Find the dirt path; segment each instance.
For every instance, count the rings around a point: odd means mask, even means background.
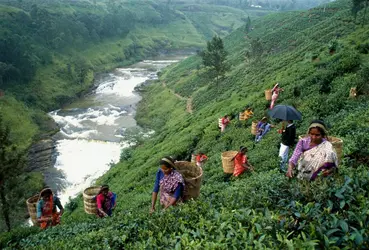
[[[192,97],[191,97],[187,99],[186,110],[187,112],[192,114],[193,111],[192,106]]]
[[[186,107],[186,112],[187,112],[192,114],[193,113],[192,102],[192,97],[187,98],[180,95],[176,93],[172,90],[168,88],[165,82],[163,80],[162,85],[165,89],[166,88],[178,98],[178,99],[183,100],[187,100]]]

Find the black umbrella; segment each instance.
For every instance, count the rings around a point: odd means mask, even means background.
[[[302,116],[302,114],[297,110],[293,107],[288,105],[276,105],[273,109],[268,111],[268,114],[273,118],[277,118],[283,120],[301,120]]]

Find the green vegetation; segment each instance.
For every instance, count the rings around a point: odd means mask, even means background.
[[[99,183],[108,183],[118,195],[118,206],[112,218],[98,219],[84,213],[82,198],[78,197],[63,218],[63,225],[42,232],[31,227],[0,235],[1,247],[29,249],[67,248],[116,249],[155,249],[159,248],[184,249],[367,249],[369,240],[368,159],[369,128],[367,124],[368,110],[368,70],[369,58],[366,48],[369,41],[369,26],[356,23],[351,13],[351,1],[340,0],[323,7],[318,7],[310,10],[270,15],[262,19],[252,21],[253,29],[246,34],[243,26],[223,40],[228,54],[227,61],[231,68],[217,86],[208,78],[200,57],[194,56],[168,68],[161,73],[160,81],[146,87],[142,91],[143,98],[136,118],[141,125],[155,130],[155,134],[149,139],[125,152],[120,163],[99,179]],[[277,80],[285,90],[277,102],[296,106],[303,114],[303,120],[297,123],[299,134],[304,134],[310,120],[317,118],[324,119],[330,126],[330,134],[344,140],[344,158],[336,176],[309,183],[288,179],[278,172],[278,147],[280,138],[276,131],[272,131],[253,149],[252,144],[253,137],[250,133],[251,120],[243,122],[233,120],[229,130],[220,136],[216,120],[225,114],[236,115],[246,105],[251,105],[258,120],[265,115],[268,102],[264,100],[264,90],[272,87]],[[190,160],[190,154],[200,149],[210,157],[204,168],[204,178],[200,199],[149,216],[150,196],[159,159],[165,155],[172,155],[182,160]],[[244,144],[250,149],[248,154],[250,162],[255,168],[255,172],[246,174],[238,179],[225,182],[221,166],[220,152],[237,148]],[[186,112],[186,103],[173,95],[173,91],[182,96],[193,97],[193,114]],[[255,54],[245,52],[252,51],[252,41],[259,41],[262,50]],[[357,87],[359,92],[355,99],[348,98],[350,87]],[[363,9],[357,16],[364,15]]]
[[[0,63],[0,88],[29,105],[46,110],[57,108],[92,85],[94,72],[111,69],[117,66],[127,65],[142,58],[155,55],[161,50],[188,49],[201,48],[208,33],[225,35],[242,24],[242,19],[246,12],[229,7],[209,5],[197,5],[198,11],[187,16],[190,12],[181,4],[170,6],[152,1],[99,1],[98,5],[85,1],[21,1],[1,0],[0,5],[0,17],[2,25],[1,30],[0,51],[3,56]],[[202,23],[207,29],[197,27],[196,23]]]
[[[245,12],[236,8],[206,4],[197,4],[198,12],[194,13],[186,9],[185,4],[178,3],[168,6],[166,2],[154,1],[74,1],[60,0],[56,1],[42,0],[0,0],[0,90],[5,91],[5,97],[0,97],[0,113],[4,118],[4,123],[12,128],[11,133],[13,144],[20,149],[26,149],[35,141],[42,139],[56,132],[54,126],[45,112],[56,109],[81,96],[93,86],[95,74],[133,63],[141,59],[174,50],[193,51],[202,47],[208,34],[216,34],[225,35],[241,25]],[[22,178],[32,182],[34,187],[24,192],[23,199],[14,199],[16,204],[23,212],[21,216],[11,217],[15,225],[24,220],[25,198],[39,189],[42,184],[41,176],[27,173]],[[251,16],[261,15],[260,11],[249,10]],[[203,27],[199,28],[195,23],[202,23]],[[0,222],[0,232],[5,226]],[[264,10],[261,14],[267,14]]]
[[[210,75],[215,75],[216,77],[217,82],[218,84],[219,77],[223,77],[229,67],[228,66],[225,62],[226,60],[227,53],[224,48],[223,40],[219,37],[218,36],[214,36],[211,41],[208,41],[206,50],[205,50],[200,53],[203,63],[204,66],[209,68],[209,71]]]

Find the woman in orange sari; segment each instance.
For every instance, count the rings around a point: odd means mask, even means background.
[[[247,155],[246,154],[248,150],[246,147],[242,146],[241,145],[240,150],[232,160],[234,161],[234,171],[233,175],[236,177],[240,175],[247,170],[253,171],[253,167],[248,163]]]
[[[41,229],[45,229],[50,226],[54,226],[60,223],[60,217],[63,213],[64,211],[63,206],[62,206],[58,197],[54,196],[52,190],[49,188],[45,188],[40,192],[40,196],[39,200],[37,204],[37,215],[38,221],[40,224]],[[60,208],[58,213],[56,207]]]

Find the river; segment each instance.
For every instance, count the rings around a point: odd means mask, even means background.
[[[48,113],[60,127],[60,131],[56,136],[57,140],[56,145],[57,155],[55,169],[60,173],[46,182],[49,186],[56,189],[63,205],[67,202],[70,197],[75,197],[109,169],[111,165],[119,161],[121,150],[128,145],[121,139],[127,129],[137,126],[134,117],[137,103],[142,99],[134,90],[136,86],[150,79],[157,79],[157,73],[163,68],[184,58],[184,56],[166,56],[140,62],[125,68],[118,68],[107,74],[102,74],[95,81],[95,90],[64,108]]]

